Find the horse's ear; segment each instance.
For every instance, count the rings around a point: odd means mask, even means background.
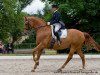
[[[24,20],[27,21],[27,17],[25,15]]]

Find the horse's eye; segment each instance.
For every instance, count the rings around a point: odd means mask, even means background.
[[[28,21],[26,21],[25,24],[26,26],[28,23]]]

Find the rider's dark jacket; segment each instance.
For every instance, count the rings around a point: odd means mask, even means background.
[[[65,28],[65,24],[62,22],[60,18],[61,18],[61,16],[60,12],[56,11],[53,13],[53,14],[52,18],[50,22],[50,25],[52,25],[56,23],[60,23],[61,24],[61,28]]]
[[[52,25],[56,23],[59,23],[60,19],[60,15],[61,16],[59,12],[57,11],[56,10],[53,14],[52,18],[50,22],[50,25]]]

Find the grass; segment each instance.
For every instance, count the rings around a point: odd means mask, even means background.
[[[33,54],[0,54],[0,56],[31,56]]]
[[[46,49],[45,52],[45,54],[43,52],[43,55],[66,55],[69,53],[57,54],[57,51],[53,50]],[[20,54],[14,53],[16,54],[0,54],[0,56],[32,56],[32,54],[26,54],[22,53],[24,54]],[[92,53],[94,52],[90,53],[92,52],[88,53],[83,53],[86,55],[100,55],[100,53],[99,52],[95,53],[96,52]]]

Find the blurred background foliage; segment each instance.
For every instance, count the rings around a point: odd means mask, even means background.
[[[10,40],[9,37],[13,38],[12,39],[12,43],[14,43],[17,39],[20,35],[21,37],[21,33],[23,29],[24,23],[23,17],[28,14],[22,12],[23,8],[25,7],[33,1],[31,0],[0,0],[0,40],[1,40],[5,43],[9,41]]]

